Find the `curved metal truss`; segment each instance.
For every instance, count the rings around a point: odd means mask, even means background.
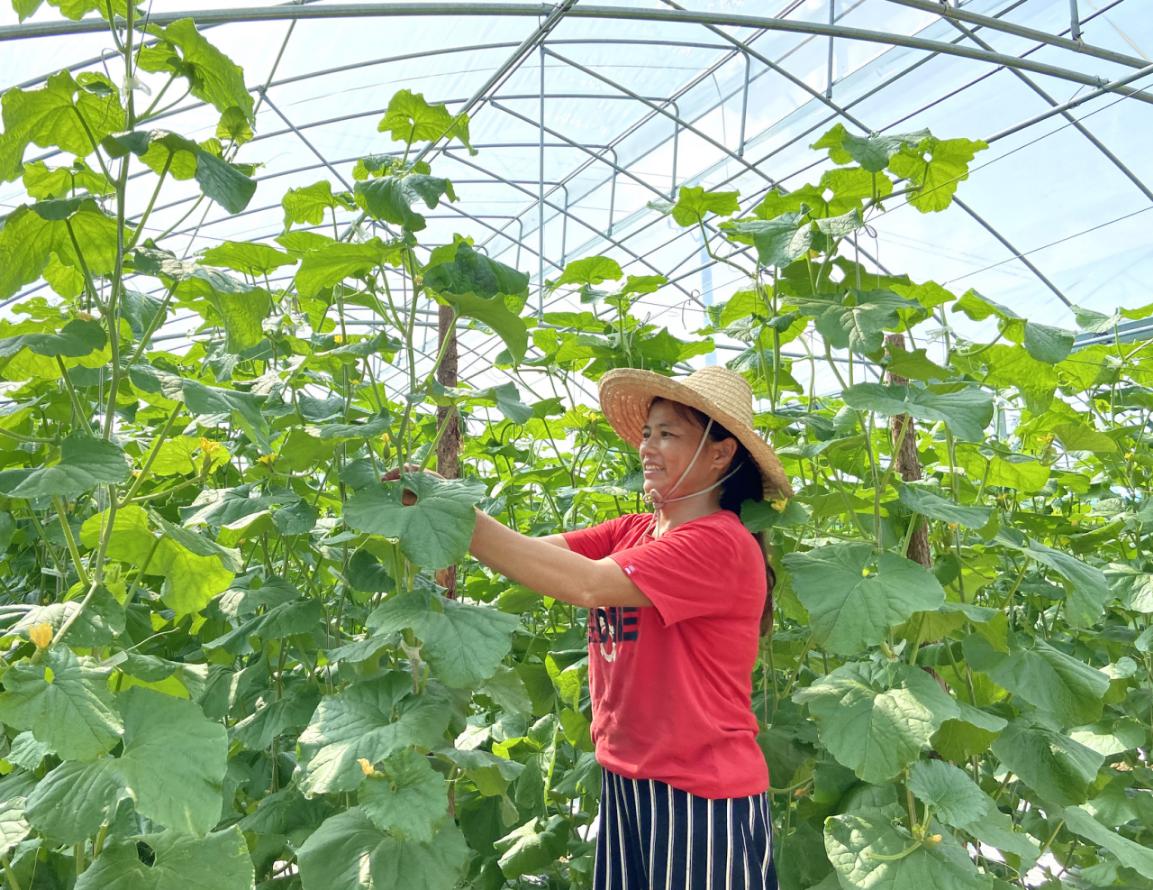
[[[929,126],[938,134],[985,138],[988,143],[953,209],[929,219],[894,203],[880,220],[876,241],[860,247],[870,262],[962,287],[973,286],[1022,313],[1066,323],[1075,304],[1104,309],[1150,302],[1153,242],[1145,236],[1153,206],[1153,162],[1140,135],[1153,132],[1153,17],[1142,0],[731,0],[718,12],[705,0],[592,3],[415,2],[343,3],[304,0],[284,5],[151,12],[155,24],[192,16],[245,70],[257,99],[257,133],[241,159],[262,164],[259,180],[270,183],[242,215],[197,207],[191,195],[154,211],[152,225],[186,235],[188,253],[230,238],[273,237],[281,231],[279,193],[324,178],[345,184],[354,158],[383,149],[374,127],[393,91],[406,86],[471,117],[476,156],[436,142],[420,152],[457,185],[463,200],[429,215],[429,241],[449,240],[453,232],[469,235],[492,256],[533,272],[540,312],[554,301],[543,284],[574,257],[611,254],[631,273],[668,275],[671,285],[643,303],[654,318],[684,331],[697,326],[708,304],[725,298],[737,282],[730,269],[707,254],[697,231],[676,229],[650,204],[671,199],[686,183],[740,190],[742,207],[751,207],[771,188],[789,189],[818,175],[824,161],[807,146],[838,121],[856,132],[895,132]],[[51,71],[29,78],[28,58],[74,58],[74,71],[101,65],[88,34],[105,29],[103,21],[0,23],[0,42],[20,64],[0,61],[0,84],[33,86]],[[461,377],[490,364],[492,339],[474,331],[462,341]],[[193,133],[209,116],[191,100],[170,111],[174,128]],[[0,210],[14,200],[12,187],[0,187]],[[186,337],[178,322],[164,337]]]

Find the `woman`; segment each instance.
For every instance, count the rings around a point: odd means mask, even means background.
[[[775,453],[753,430],[752,392],[740,374],[709,366],[679,380],[629,368],[606,373],[600,384],[600,401],[607,420],[626,442],[639,448],[645,496],[654,506],[653,514],[626,515],[593,527],[542,538],[526,537],[479,511],[470,550],[481,563],[538,592],[589,609],[589,672],[593,714],[592,735],[604,776],[594,884],[598,890],[649,890],[653,888],[760,890],[777,887],[771,852],[767,767],[756,740],[757,723],[750,706],[751,680],[763,616],[771,615],[769,574],[762,545],[739,521],[743,501],[792,494]]]

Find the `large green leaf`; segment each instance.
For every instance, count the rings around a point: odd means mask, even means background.
[[[815,301],[804,301],[800,303],[801,310],[807,313],[813,311],[813,307],[821,307],[822,311],[815,321],[817,329],[830,345],[839,349],[848,349],[865,356],[880,354],[884,344],[885,330],[898,330],[901,325],[900,310],[921,310],[918,303],[898,296],[887,290],[851,290],[845,296],[842,303],[825,308],[823,303]]]
[[[404,672],[392,672],[374,680],[355,684],[336,694],[322,699],[308,727],[300,737],[300,744],[305,757],[301,787],[309,794],[353,790],[365,777],[357,761],[362,758],[374,763],[412,746],[434,747],[439,743],[450,718],[451,709],[442,687],[430,686],[421,694],[412,694],[412,678]]]
[[[1104,762],[1104,756],[1057,731],[1034,721],[1022,718],[1012,722],[992,745],[992,751],[1005,767],[1045,800],[1060,805],[1078,804],[1086,800],[1088,787]]]
[[[423,843],[431,843],[438,828],[446,821],[448,814],[448,787],[443,777],[432,768],[427,757],[410,750],[402,750],[383,761],[358,789],[358,800],[363,811],[379,829]]]
[[[411,232],[423,230],[427,224],[425,218],[411,207],[419,200],[423,200],[429,209],[434,209],[444,197],[455,202],[457,198],[450,182],[446,179],[420,174],[410,174],[405,176],[391,176],[359,183],[354,186],[354,194],[358,203],[374,218],[398,225]]]
[[[91,659],[78,657],[65,647],[57,646],[47,650],[39,663],[16,663],[4,675],[4,692],[0,693],[0,722],[19,729],[31,730],[36,739],[66,760],[92,760],[111,749],[118,741],[123,726],[107,686],[108,669],[96,667]]]
[[[28,144],[34,144],[43,148],[57,148],[83,159],[95,151],[94,138],[97,143],[108,134],[123,129],[125,114],[115,90],[109,90],[85,89],[65,70],[49,76],[44,88],[26,91],[16,88],[5,91],[2,100],[3,132],[0,136],[0,181],[7,182],[19,177],[23,157]]]
[[[566,285],[596,286],[607,280],[620,280],[624,274],[619,264],[613,259],[603,256],[594,256],[568,262],[558,279],[551,283],[551,287],[556,288]]]
[[[141,157],[148,166],[158,173],[164,172],[178,180],[195,179],[204,195],[231,213],[239,213],[247,207],[258,184],[241,169],[189,139],[168,131],[157,130],[149,132],[140,131],[107,137],[102,145],[112,157],[118,157],[131,152]]]
[[[399,483],[390,487],[371,487],[355,495],[344,508],[344,517],[349,526],[360,531],[398,539],[405,554],[413,563],[428,568],[438,568],[456,563],[466,553],[475,525],[475,505],[485,493],[481,483],[444,480],[425,474],[404,477],[403,485]],[[416,504],[405,507],[402,502],[403,489],[412,490],[417,496]]]
[[[530,820],[498,840],[494,846],[500,854],[499,864],[502,872],[507,878],[514,879],[525,875],[538,873],[545,869],[563,855],[566,844],[567,825],[559,815],[553,815],[542,825],[535,820]]]
[[[915,842],[911,835],[878,814],[866,812],[859,815],[838,815],[828,818],[825,827],[825,846],[827,854],[841,880],[842,887],[864,890],[925,890],[931,888],[954,890],[993,890],[991,876],[979,872],[964,849],[949,840],[936,843],[921,843],[913,849]]]
[[[367,241],[354,243],[331,242],[305,254],[295,277],[297,289],[301,297],[311,297],[342,282],[347,278],[366,274],[385,262],[390,257],[390,251],[379,238],[374,238]]]
[[[1104,673],[1055,648],[1041,639],[1015,638],[1011,653],[1007,654],[995,650],[981,637],[974,635],[965,640],[965,652],[972,668],[983,672],[1004,688],[1050,715],[1063,726],[1076,726],[1092,722],[1100,717],[1102,712],[1102,698],[1109,686],[1109,679]]]
[[[450,687],[472,688],[494,673],[511,646],[511,636],[519,623],[515,617],[488,607],[468,605],[449,600],[441,600],[434,606],[415,594],[392,598],[368,617],[366,624],[378,634],[412,628],[424,643],[424,654],[435,669],[438,677]]]
[[[164,602],[179,615],[199,612],[217,595],[227,589],[238,567],[236,552],[219,546],[192,531],[167,524],[159,516],[153,524],[144,508],[131,504],[117,511],[109,542],[108,557],[165,579],[162,595]],[[88,518],[81,527],[80,541],[90,548],[97,546],[107,513],[100,513]]]
[[[262,288],[248,285],[218,270],[197,268],[175,286],[175,293],[183,305],[190,305],[202,315],[210,319],[214,313],[223,323],[227,336],[226,347],[229,352],[238,353],[255,345],[263,339],[262,323],[272,310],[272,301],[268,292]]]
[[[902,484],[899,490],[900,501],[908,508],[927,517],[976,529],[983,528],[988,522],[992,513],[992,508],[980,506],[962,506],[926,487]]]
[[[423,95],[402,88],[392,96],[386,111],[377,128],[381,132],[389,132],[392,139],[410,144],[421,142],[434,142],[445,137],[457,139],[473,153],[469,138],[469,120],[466,114],[451,115],[444,103],[428,104]]]
[[[254,651],[248,639],[255,636],[265,641],[278,640],[297,634],[307,634],[320,628],[322,617],[322,605],[319,600],[303,599],[275,605],[266,611],[251,618],[227,633],[203,644],[205,649],[223,649],[235,655],[246,654]]]
[[[979,442],[984,439],[984,430],[993,417],[993,397],[986,391],[977,387],[963,384],[915,385],[888,385],[876,383],[862,383],[846,388],[843,393],[844,402],[854,409],[875,411],[881,414],[892,416],[908,414],[917,419],[928,422],[944,421],[958,438],[968,441]]]
[[[245,85],[243,71],[222,52],[211,44],[198,30],[193,19],[181,19],[165,27],[152,26],[148,30],[155,37],[159,38],[160,44],[141,54],[140,65],[146,70],[156,72],[169,72],[187,78],[193,95],[209,103],[222,113],[231,108],[238,108],[249,121],[253,118],[254,100]]]
[[[269,245],[257,242],[246,242],[226,241],[204,251],[201,258],[206,265],[226,267],[254,277],[266,275],[283,266],[295,264],[297,260],[288,254]]]
[[[677,224],[683,226],[694,226],[702,222],[706,216],[713,214],[728,216],[739,211],[739,193],[735,191],[709,192],[700,187],[683,186],[679,189],[677,202],[671,209],[671,215]]]
[[[798,214],[787,214],[770,220],[754,219],[735,221],[724,223],[721,228],[729,239],[737,243],[750,244],[756,246],[758,261],[762,266],[780,268],[788,265],[809,251],[812,241],[812,223]]]
[[[103,348],[107,340],[103,327],[99,322],[75,319],[66,323],[59,333],[30,333],[0,338],[0,359],[14,355],[22,349],[26,348],[33,353],[44,356],[81,357]]]
[[[998,809],[995,802],[961,769],[951,764],[935,760],[915,762],[910,768],[909,789],[919,799],[932,809],[933,816],[945,823],[966,832],[986,844],[1020,858],[1025,869],[1030,867],[1039,856],[1039,845],[1031,836],[1014,830],[1012,819]]]
[[[228,741],[225,727],[207,719],[196,703],[135,686],[120,696],[124,718],[124,750],[116,765],[123,782],[139,813],[166,827],[185,834],[204,835],[220,821],[223,803],[222,784],[227,768]]]
[[[12,470],[0,471],[0,492],[14,498],[32,498],[58,496],[71,498],[92,490],[103,484],[123,483],[129,476],[131,468],[122,449],[115,444],[102,439],[82,436],[71,436],[62,443],[58,460],[52,464],[31,470]]]
[[[1084,562],[1072,555],[1027,538],[1012,529],[1001,529],[995,540],[1001,545],[1012,549],[1030,559],[1055,571],[1061,578],[1066,591],[1066,613],[1071,623],[1077,627],[1088,627],[1093,625],[1101,615],[1105,604],[1112,596],[1107,579],[1101,570]]]
[[[18,207],[8,215],[0,232],[0,298],[12,297],[22,287],[35,281],[54,263],[78,271],[87,270],[88,274],[99,277],[111,274],[115,267],[119,228],[114,218],[109,216],[91,199],[78,198],[44,201],[28,206]],[[84,260],[77,254],[72,239],[73,235],[82,247]],[[131,237],[131,228],[126,234]]]
[[[412,890],[446,890],[456,886],[468,855],[468,849],[458,828],[454,824],[443,828],[430,843],[422,843],[386,834],[376,827],[361,808],[355,807],[329,818],[299,849],[298,860],[304,890],[382,890],[401,887]]]
[[[810,146],[816,149],[824,148],[828,150],[830,159],[839,164],[848,164],[855,161],[865,170],[872,173],[878,173],[884,170],[893,156],[904,147],[917,145],[930,136],[929,131],[924,130],[903,134],[857,136],[849,133],[843,124],[838,123]]]
[[[252,890],[254,879],[254,868],[243,833],[236,825],[201,838],[171,830],[109,846],[77,880],[74,890]],[[151,861],[145,862],[141,855],[141,844],[150,855]]]
[[[70,761],[62,763],[46,775],[36,786],[27,800],[26,809],[27,818],[35,828],[58,843],[75,844],[95,836],[101,824],[110,819],[124,793],[112,758],[103,757],[88,763]]]
[[[956,703],[922,670],[902,664],[848,663],[795,694],[794,700],[808,705],[820,728],[820,738],[836,759],[866,781],[876,783],[888,782],[920,754],[942,722],[960,715]]]
[[[804,553],[790,553],[783,558],[794,588],[811,617],[811,629],[816,642],[839,654],[853,655],[885,638],[889,629],[907,619],[915,612],[936,609],[945,599],[944,589],[932,574],[916,563],[891,553],[878,554],[869,544],[832,544]]]
[[[284,209],[284,227],[287,231],[293,223],[304,223],[315,226],[325,221],[326,212],[340,208],[347,209],[356,206],[347,193],[333,194],[330,182],[320,181],[308,186],[288,190],[284,195],[281,202]]]
[[[968,178],[969,164],[978,152],[988,147],[986,142],[962,139],[941,140],[927,136],[915,145],[907,144],[890,157],[888,169],[897,176],[909,181],[914,188],[909,195],[909,203],[922,212],[935,212],[943,210],[951,204],[958,184]]]
[[[476,251],[469,243],[459,239],[454,244],[436,249],[424,271],[424,286],[444,302],[454,307],[460,315],[477,319],[490,327],[507,345],[516,361],[524,357],[528,337],[525,323],[507,306],[506,297],[520,299],[527,295],[528,276],[509,266],[491,259]]]
[[[1066,828],[1087,840],[1108,850],[1125,866],[1146,877],[1153,875],[1153,849],[1135,842],[1102,824],[1084,806],[1079,807],[1067,807],[1063,812]]]

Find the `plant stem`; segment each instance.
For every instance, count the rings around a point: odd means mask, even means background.
[[[52,499],[66,542],[80,581],[85,586],[89,585],[90,581],[70,526],[65,515],[66,506],[62,497],[55,495]]]

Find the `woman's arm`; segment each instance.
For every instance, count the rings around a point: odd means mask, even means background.
[[[486,566],[540,594],[586,608],[601,606],[651,606],[651,602],[629,579],[618,565],[609,558],[593,560],[570,550],[560,535],[537,538],[527,536],[507,527],[482,511],[476,510],[477,521],[470,547],[472,554]]]

